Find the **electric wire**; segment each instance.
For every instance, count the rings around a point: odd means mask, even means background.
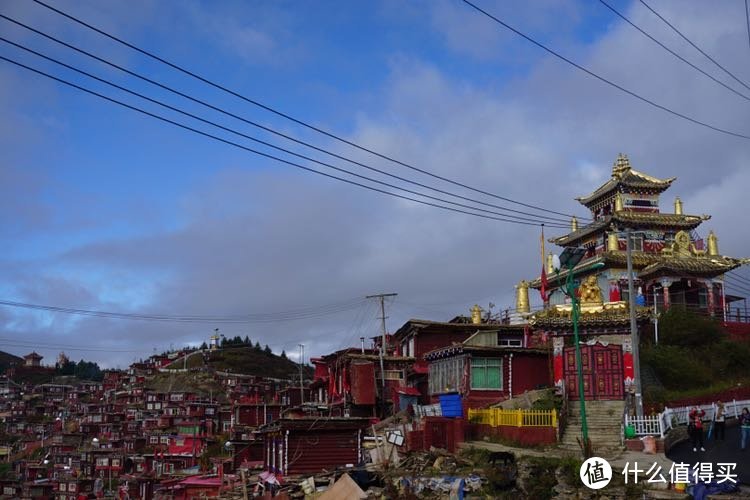
[[[497,212],[455,202],[408,189],[365,176],[278,146],[235,130],[165,103],[107,80],[48,56],[34,50],[1,37],[1,41],[33,54],[95,80],[170,110],[233,134],[288,154],[326,167],[344,173],[391,188],[444,203],[464,208],[535,223],[542,223],[535,219]],[[558,228],[567,226],[557,224]],[[380,173],[388,174],[379,170]]]
[[[1,13],[0,17],[5,20],[72,50],[167,91],[218,112],[270,133],[330,156],[402,181],[453,197],[506,211],[526,215],[540,219],[544,219],[554,221],[569,222],[565,219],[544,215],[531,214],[527,212],[489,203],[464,196],[396,175],[361,162],[330,151],[253,121],[197,98],[123,67],[110,61],[30,26]],[[71,67],[61,62],[20,44],[4,39],[2,40],[7,43],[78,72],[82,71]],[[286,150],[251,137],[250,139],[286,152]],[[84,72],[86,75],[101,81],[99,78]],[[589,218],[578,216],[579,219],[587,220]],[[289,153],[305,158],[305,156]]]
[[[745,277],[737,272],[738,271],[730,271],[728,274],[733,277],[750,284],[750,278]]]
[[[156,119],[214,140],[246,151],[257,155],[320,175],[386,195],[449,211],[497,221],[530,226],[539,226],[544,224],[536,222],[527,222],[471,212],[413,198],[370,186],[354,181],[316,170],[305,166],[237,143],[156,114],[99,93],[14,60],[0,55],[0,59],[63,84],[113,103]],[[473,208],[471,210],[483,211],[483,209]],[[359,177],[365,177],[358,174],[350,174]],[[384,184],[380,181],[372,180],[377,183]],[[404,188],[396,188],[405,191],[409,191]],[[429,197],[428,195],[420,194],[420,196]]]
[[[748,43],[750,47],[750,8],[748,5],[748,0],[745,0],[745,5],[746,23],[748,38]]]
[[[725,282],[729,286],[733,287],[733,288],[741,290],[746,293],[750,293],[750,286],[738,280],[735,280],[729,276],[725,275],[725,279],[730,280]]]
[[[642,4],[675,32],[683,39],[723,71],[739,83],[749,90],[750,90],[750,86],[730,71],[702,49],[658,12],[643,0],[640,0],[641,5]],[[748,30],[749,35],[750,37],[750,24]],[[744,1],[747,7],[747,0]]]
[[[116,42],[153,59],[197,80],[283,118],[335,140],[398,165],[474,192],[543,212],[570,217],[571,215],[498,195],[445,177],[415,166],[369,148],[313,125],[239,93],[170,61],[150,51],[141,48],[50,5],[40,0],[32,0],[37,4]]]
[[[554,50],[540,42],[518,30],[482,8],[468,0],[460,0],[485,16],[557,58],[594,78],[620,91],[653,107],[692,123],[715,131],[727,135],[743,139],[750,140],[750,135],[736,132],[713,125],[672,109],[664,105],[662,105],[604,77]],[[36,3],[40,0],[34,0]]]
[[[723,87],[742,98],[746,100],[750,101],[750,97],[738,91],[705,71],[671,49],[636,24],[604,0],[599,0],[601,3],[635,29],[655,43],[681,61]]]
[[[83,309],[27,303],[15,301],[0,300],[0,306],[10,307],[58,313],[119,319],[146,320],[151,321],[201,323],[227,323],[238,324],[261,323],[270,323],[309,319],[315,319],[330,315],[346,312],[362,306],[367,300],[359,299],[355,301],[338,303],[315,308],[300,309],[273,313],[260,313],[237,316],[202,316],[151,314],[127,313]]]

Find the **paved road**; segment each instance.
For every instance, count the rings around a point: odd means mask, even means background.
[[[693,452],[692,444],[689,440],[678,444],[671,448],[668,457],[675,462],[681,462],[693,465],[698,462],[711,462],[715,472],[717,468],[717,463],[736,463],[740,481],[745,484],[750,484],[750,448],[744,452],[740,450],[740,429],[737,425],[726,428],[726,439],[718,442],[713,436],[711,440],[705,440],[706,452]]]

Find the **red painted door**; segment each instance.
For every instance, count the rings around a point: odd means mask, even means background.
[[[593,346],[581,345],[581,361],[585,399],[602,400],[608,399],[618,400],[623,398],[623,374],[622,351],[621,346],[611,344],[607,346],[597,344]],[[566,390],[569,399],[579,400],[579,386],[576,365],[575,350],[572,346],[564,349],[564,371]]]

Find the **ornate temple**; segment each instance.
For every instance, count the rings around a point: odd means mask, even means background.
[[[620,154],[613,167],[611,178],[590,194],[576,199],[591,211],[591,221],[583,226],[573,217],[570,233],[550,240],[561,247],[582,247],[586,249],[585,258],[574,268],[575,276],[583,280],[594,274],[606,301],[627,300],[626,245],[625,230],[631,230],[632,257],[636,288],[643,296],[643,302],[652,306],[656,300],[660,309],[677,304],[714,315],[723,311],[728,300],[735,299],[724,294],[722,277],[725,273],[750,261],[720,255],[717,236],[710,230],[704,242],[696,230],[711,216],[685,214],[679,197],[674,198],[673,213],[660,212],[660,195],[670,187],[676,178],[659,179],[640,172],[632,168],[627,156]],[[554,286],[558,277],[552,268],[552,254],[548,255],[546,273],[553,289],[548,301],[552,305],[565,303],[561,290]],[[542,282],[538,279],[530,285],[538,289]],[[567,271],[561,270],[559,278],[564,279]]]
[[[623,399],[633,380],[627,274],[626,231],[630,230],[632,260],[636,297],[636,321],[639,331],[643,332],[649,323],[655,302],[660,310],[679,305],[712,315],[721,315],[729,301],[741,298],[724,294],[723,274],[750,261],[720,255],[717,236],[711,230],[704,241],[696,231],[710,216],[685,214],[680,198],[674,198],[673,213],[660,212],[660,195],[670,187],[676,178],[660,179],[632,169],[627,156],[620,154],[613,166],[610,179],[590,194],[577,198],[591,213],[590,221],[582,225],[573,217],[570,233],[548,240],[562,247],[580,247],[586,250],[584,256],[573,270],[581,304],[579,327],[581,341],[587,344],[583,351],[584,387],[587,399]],[[546,259],[545,276],[519,286],[543,290],[547,298],[544,310],[528,317],[535,331],[552,340],[554,355],[554,381],[572,399],[579,397],[571,337],[572,333],[571,304],[563,289],[568,269],[554,270],[551,252]],[[524,298],[522,306],[528,312],[528,300]]]

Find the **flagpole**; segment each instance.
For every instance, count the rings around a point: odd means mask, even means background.
[[[544,223],[542,223],[541,226],[541,234],[540,238],[541,242],[541,261],[543,268],[545,265],[545,256],[546,258],[544,235]]]

